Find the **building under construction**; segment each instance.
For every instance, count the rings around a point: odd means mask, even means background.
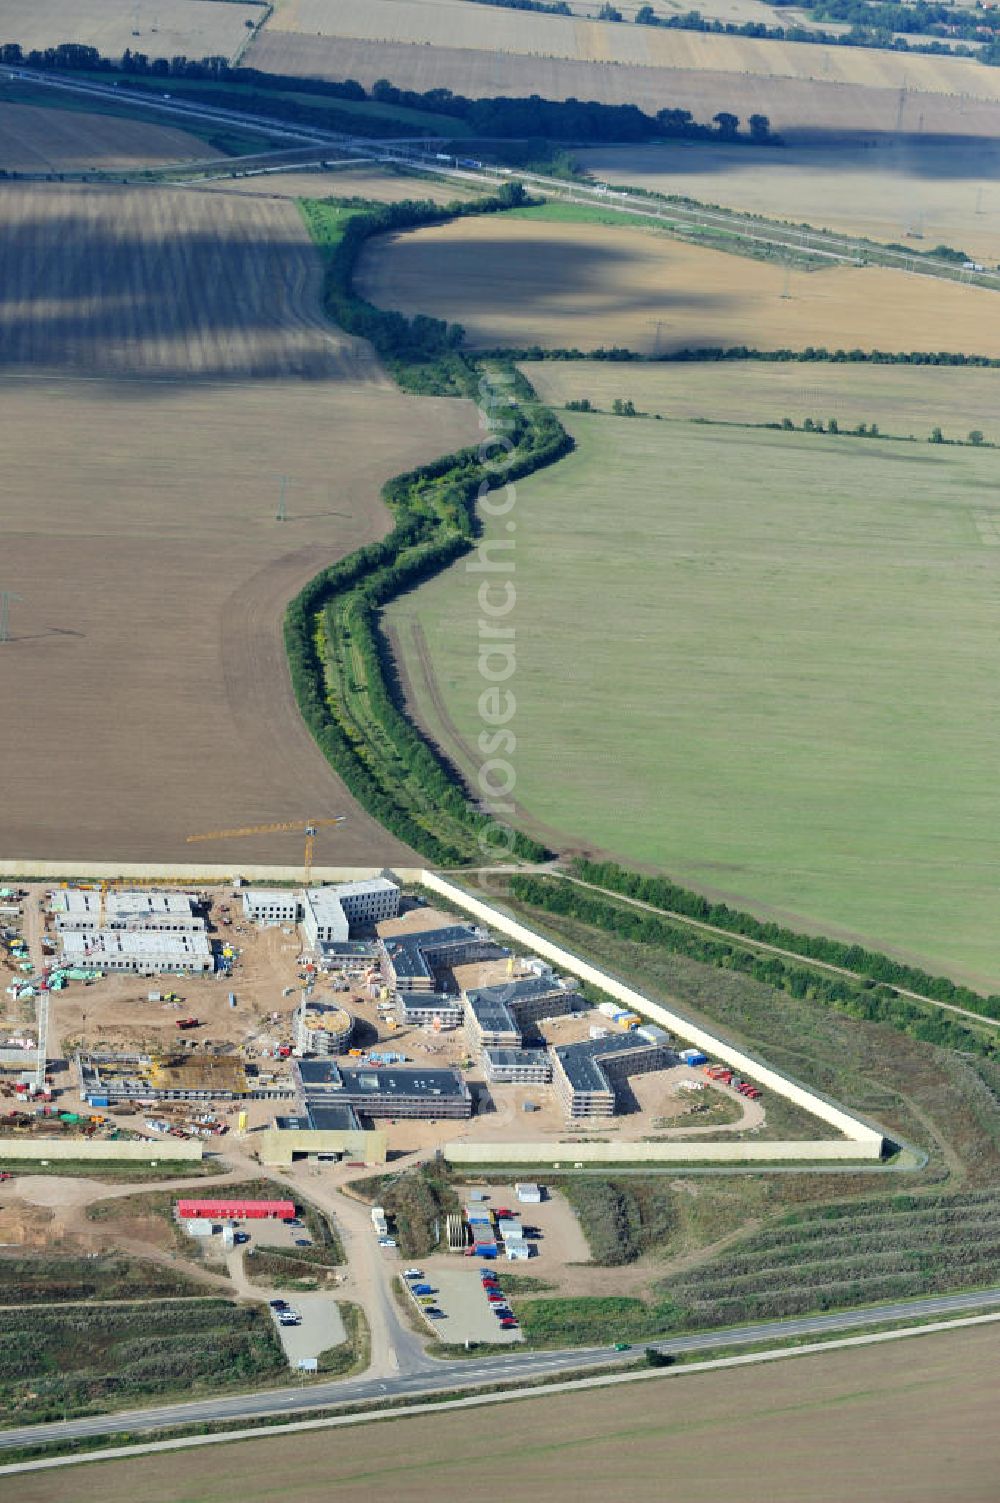
[[[205,933],[142,928],[138,929],[104,929],[64,932],[62,938],[64,964],[74,967],[150,976],[161,974],[199,975],[213,973],[215,966],[211,945]]]
[[[251,1099],[288,1100],[294,1092],[289,1079],[259,1074],[237,1057],[179,1053],[161,1056],[130,1054],[76,1054],[76,1066],[81,1097],[96,1106],[111,1106],[128,1101],[151,1103],[158,1101],[235,1101]]]

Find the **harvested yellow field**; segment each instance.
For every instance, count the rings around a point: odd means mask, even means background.
[[[4,0],[0,13],[0,43],[19,43],[25,52],[68,43],[95,46],[105,57],[120,57],[126,48],[154,57],[222,55],[232,59],[248,35],[246,22],[258,25],[262,19],[261,7],[236,0]]]
[[[761,40],[495,9],[465,0],[341,0],[333,7],[325,0],[288,0],[269,23],[268,32],[404,44],[596,62],[631,68],[666,68],[788,78],[959,95],[1000,100],[1000,76],[973,60],[900,55],[887,51]]]
[[[527,54],[487,52],[469,41],[445,46],[318,36],[272,29],[270,25],[260,32],[245,57],[251,66],[298,77],[353,78],[368,87],[381,78],[390,78],[398,87],[420,91],[446,87],[471,97],[540,95],[550,99],[576,98],[614,104],[632,103],[652,113],[666,106],[690,109],[698,121],[709,122],[716,111],[729,110],[745,120],[754,112],[764,113],[786,138],[830,130],[851,136],[898,130],[902,84],[872,86],[871,68],[863,70],[865,82],[832,82],[826,70],[827,57],[846,67],[850,58],[868,59],[869,53],[793,44],[796,52],[821,53],[815,78],[753,73],[744,58],[737,72],[724,71],[722,62],[705,54],[702,68],[666,63],[655,66],[608,66],[605,62]],[[941,71],[933,88],[918,92],[907,76],[903,130],[926,135],[1000,137],[997,72],[978,63],[930,59]],[[964,66],[971,71],[953,75],[950,70]],[[532,18],[517,12],[519,26]],[[764,56],[762,61],[769,69],[777,65]],[[692,34],[669,32],[668,39]],[[759,43],[766,48],[782,46],[778,43]],[[943,84],[957,92],[940,92]]]
[[[918,251],[942,243],[961,248],[981,262],[1000,262],[1000,145],[990,141],[899,136],[853,143],[790,145],[781,150],[678,142],[661,145],[592,148],[575,154],[583,167],[601,181],[691,197],[705,202],[878,240],[908,244]]]
[[[1000,356],[1000,298],[981,288],[877,268],[836,267],[811,273],[695,247],[652,232],[541,219],[470,219],[382,239],[366,248],[356,281],[363,294],[379,306],[434,315],[463,324],[470,347],[506,346],[592,349],[617,345],[646,353],[743,344],[762,349],[823,345],[833,348],[950,351]]]
[[[180,129],[112,116],[17,104],[0,103],[0,171],[18,172],[70,171],[93,167],[99,169],[129,169],[165,163],[202,159],[210,153],[203,141]]]
[[[947,438],[964,439],[971,429],[980,429],[987,441],[1000,444],[1000,370],[963,367],[895,366],[752,361],[622,365],[590,361],[531,361],[521,367],[541,398],[558,408],[573,400],[588,399],[596,409],[610,411],[615,398],[631,399],[640,411],[677,419],[705,419],[718,422],[760,424],[779,422],[786,416],[800,426],[806,418],[837,421],[843,430],[875,422],[884,435],[925,438],[939,425]]]

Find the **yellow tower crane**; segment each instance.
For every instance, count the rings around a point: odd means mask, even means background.
[[[312,873],[315,839],[321,829],[342,824],[347,816],[339,816],[334,818],[283,822],[195,834],[186,838],[188,843],[236,838],[278,833],[305,832],[304,869],[304,886],[309,887]]]

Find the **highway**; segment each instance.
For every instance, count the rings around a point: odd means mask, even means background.
[[[291,1417],[304,1411],[362,1401],[391,1401],[422,1397],[434,1392],[470,1390],[498,1383],[510,1383],[613,1366],[625,1367],[636,1359],[636,1350],[619,1353],[606,1346],[526,1353],[485,1359],[443,1360],[424,1359],[418,1370],[383,1379],[360,1377],[166,1405],[0,1430],[0,1450],[43,1442],[64,1442],[127,1431],[134,1435],[147,1435],[165,1428],[210,1422],[240,1421],[267,1415]],[[1000,1286],[983,1291],[884,1304],[866,1309],[761,1323],[719,1331],[708,1331],[651,1343],[664,1353],[677,1354],[845,1333],[899,1321],[910,1322],[1000,1308]]]
[[[862,264],[876,256],[879,263],[907,273],[970,282],[990,290],[1000,290],[1000,273],[971,271],[948,262],[822,230],[785,226],[718,207],[713,208],[689,202],[668,202],[637,190],[613,189],[607,185],[572,182],[536,173],[471,163],[464,165],[455,157],[439,160],[433,153],[437,140],[352,136],[311,126],[295,126],[268,116],[189,102],[165,89],[160,96],[138,88],[79,80],[71,76],[10,67],[3,70],[10,79],[138,106],[163,116],[239,127],[315,147],[347,152],[359,158],[398,164],[451,179],[493,187],[515,177],[539,194],[573,203],[600,206],[620,216],[659,220],[667,228],[692,231],[721,231],[773,249],[810,256],[836,264]],[[233,174],[240,174],[239,158],[233,158]]]

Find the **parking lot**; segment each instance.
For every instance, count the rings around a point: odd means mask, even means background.
[[[295,1368],[301,1359],[319,1357],[322,1352],[344,1343],[346,1334],[339,1307],[332,1295],[318,1292],[305,1293],[290,1293],[284,1296],[289,1306],[301,1315],[301,1324],[296,1326],[283,1326],[277,1321],[275,1311],[271,1313],[290,1367]]]
[[[520,1328],[503,1330],[483,1290],[478,1262],[474,1268],[469,1266],[441,1268],[439,1263],[432,1273],[428,1270],[427,1281],[435,1291],[435,1306],[442,1311],[443,1319],[427,1321],[428,1325],[441,1341],[451,1344],[470,1342],[506,1345],[522,1342],[524,1338]],[[490,1271],[497,1274],[502,1290],[504,1268],[499,1265],[490,1265]]]

